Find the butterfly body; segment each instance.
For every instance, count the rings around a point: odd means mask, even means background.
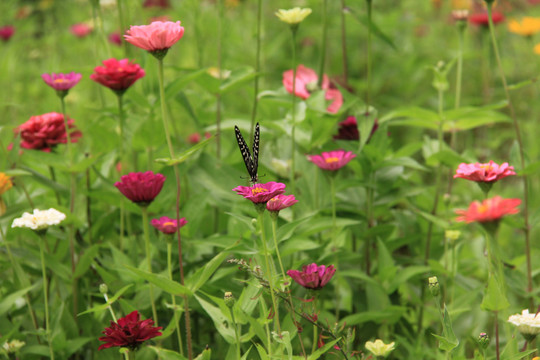
[[[238,127],[235,124],[235,133],[238,145],[243,158],[244,162],[252,183],[256,183],[258,179],[257,173],[258,167],[259,148],[260,136],[260,130],[259,123],[257,123],[255,129],[253,143],[251,152]]]

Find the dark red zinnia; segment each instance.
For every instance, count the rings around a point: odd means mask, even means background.
[[[61,143],[67,143],[67,135],[65,129],[64,117],[63,114],[53,112],[40,115],[33,116],[27,121],[21,125],[14,131],[21,135],[21,147],[27,149],[41,150],[46,152],[50,152],[52,148]],[[77,142],[82,135],[80,131],[71,131],[70,136],[71,142]],[[69,129],[75,129],[74,120],[68,118],[68,125]]]
[[[11,25],[8,25],[0,27],[0,39],[1,39],[6,42],[12,37],[15,31],[15,27]]]
[[[90,75],[91,79],[103,85],[120,94],[124,92],[139,79],[145,76],[145,72],[138,64],[132,63],[127,59],[118,60],[114,58],[103,60],[103,66],[98,66],[94,68],[94,73]]]
[[[159,331],[163,327],[153,327],[154,322],[152,319],[140,320],[140,316],[137,310],[136,310],[123,318],[120,318],[117,323],[111,321],[111,325],[102,332],[105,336],[99,338],[99,340],[105,342],[105,343],[99,346],[98,350],[100,350],[112,347],[126,347],[132,350],[137,350],[143,342],[163,334]]]
[[[486,27],[489,26],[489,22],[488,13],[486,12],[480,12],[482,13],[478,13],[470,15],[469,16],[469,22],[475,25],[482,26]],[[501,13],[495,11],[493,12],[492,13],[492,19],[494,24],[497,24],[503,21],[504,21],[504,15]]]
[[[164,175],[158,173],[154,174],[151,170],[146,172],[133,172],[122,176],[120,181],[114,184],[124,196],[125,196],[130,200],[140,205],[145,206],[151,203],[160,192],[166,179]]]

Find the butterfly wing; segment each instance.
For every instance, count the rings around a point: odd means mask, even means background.
[[[259,152],[260,134],[260,130],[259,123],[257,123],[256,126],[254,134],[253,145],[253,151],[252,164],[251,162],[252,168],[250,172],[251,180],[252,182],[256,182],[257,180],[258,162]]]
[[[253,179],[252,168],[253,170],[253,163],[251,155],[249,148],[242,135],[238,127],[235,124],[235,133],[238,145],[245,164],[247,170],[251,178]],[[258,153],[258,149],[257,147],[257,151]],[[255,174],[256,176],[256,171]]]

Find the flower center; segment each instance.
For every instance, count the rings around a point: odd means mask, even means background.
[[[488,210],[488,206],[483,204],[479,206],[477,210],[479,212],[477,213],[483,214],[487,212]]]
[[[481,165],[480,167],[485,170],[488,171],[492,171],[493,169],[494,168],[490,165],[486,164],[485,165]]]
[[[325,162],[330,164],[331,163],[339,162],[339,159],[336,157],[328,157],[330,158],[326,158],[325,161]]]
[[[260,187],[256,187],[251,189],[252,193],[252,195],[256,195],[262,193],[268,192],[268,190],[264,188]]]
[[[176,225],[172,222],[166,222],[161,225],[165,226],[172,226]]]
[[[63,83],[67,82],[67,80],[63,78],[60,78],[56,79],[52,82],[57,83]]]

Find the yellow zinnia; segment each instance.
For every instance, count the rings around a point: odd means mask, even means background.
[[[0,172],[0,196],[12,187],[12,182],[9,176],[4,173]]]
[[[312,10],[309,8],[302,8],[297,7],[287,10],[279,9],[275,14],[280,20],[291,25],[296,25],[303,21],[307,16],[311,14]]]
[[[524,17],[520,22],[513,19],[508,24],[508,30],[519,35],[526,36],[531,36],[539,32],[540,32],[540,18],[530,17]]]
[[[393,351],[395,347],[395,343],[393,341],[389,344],[385,344],[382,340],[378,339],[374,342],[368,341],[365,345],[366,349],[370,351],[373,355],[378,356],[386,357],[389,353]]]

